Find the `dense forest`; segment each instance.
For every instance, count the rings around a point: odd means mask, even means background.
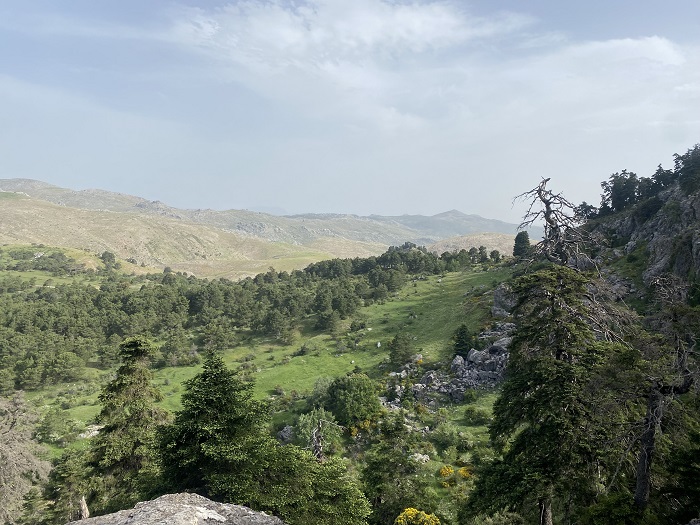
[[[324,261],[290,273],[273,270],[236,282],[225,279],[203,280],[166,270],[163,274],[134,277],[119,273],[114,256],[107,252],[100,255],[104,264],[95,282],[56,284],[50,278],[40,285],[7,271],[0,281],[0,355],[3,365],[0,375],[0,392],[8,393],[16,389],[33,390],[46,385],[81,380],[88,365],[106,369],[118,364],[117,346],[123,338],[136,334],[162,343],[150,358],[154,367],[189,365],[198,361],[202,350],[220,350],[235,345],[240,334],[269,336],[288,342],[301,320],[313,315],[318,329],[331,330],[338,322],[355,314],[360,306],[384,300],[403,287],[411,276],[433,275],[463,269],[478,263],[498,262],[499,252],[486,253],[484,248],[437,256],[408,242],[402,247],[391,248],[379,257]],[[44,253],[38,247],[9,250],[3,256],[4,269],[13,271],[44,270],[55,276],[75,275],[83,271],[60,251]]]
[[[480,248],[436,255],[408,242],[377,257],[323,261],[294,272],[266,272],[240,281],[200,279],[165,269],[162,274],[130,276],[111,253],[101,253],[99,270],[87,270],[57,247],[3,247],[0,253],[0,390],[2,394],[3,499],[25,492],[22,509],[2,517],[11,523],[52,524],[130,507],[138,501],[172,491],[188,491],[274,513],[290,524],[638,524],[684,524],[700,515],[700,407],[696,339],[700,325],[699,259],[696,210],[700,209],[700,145],[645,178],[623,170],[602,183],[601,205],[573,204],[543,181],[520,196],[530,206],[522,224],[545,224],[544,238],[532,246],[524,232],[516,237],[512,257]],[[434,371],[450,375],[450,360],[490,348],[489,330],[502,321],[490,316],[496,286],[512,300],[506,323],[514,322],[506,371],[496,390],[476,387],[458,400],[445,396],[427,399],[414,386]],[[330,378],[317,369],[312,389],[291,393],[283,383],[272,397],[254,394],[262,341],[293,350],[280,365],[322,352],[305,334],[329,334],[334,356],[353,355],[354,369]],[[413,305],[383,346],[369,337],[372,328],[398,314],[388,308],[419,295],[428,285],[444,295],[448,286],[457,286],[464,321],[439,327],[447,355],[423,356]],[[71,400],[47,406],[45,393],[74,387],[69,385],[93,385],[97,411],[90,429],[65,419]],[[167,409],[153,375],[170,368],[189,370],[173,410]],[[248,353],[233,366],[228,358],[239,347]],[[479,274],[479,285],[466,288],[462,279]],[[378,306],[387,305],[384,317],[371,317]],[[50,472],[41,464],[42,456],[51,458]]]

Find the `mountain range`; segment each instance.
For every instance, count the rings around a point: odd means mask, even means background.
[[[344,214],[307,214],[280,216],[245,210],[178,209],[162,203],[130,195],[96,189],[73,190],[30,179],[0,179],[0,242],[4,244],[42,244],[80,249],[96,253],[111,251],[121,258],[135,262],[135,267],[158,268],[169,266],[174,270],[212,277],[238,277],[256,274],[272,266],[279,270],[292,270],[322,259],[376,255],[381,253],[389,246],[409,242],[429,247],[441,240],[435,251],[469,246],[470,239],[481,245],[507,253],[517,229],[517,225],[451,210],[437,215],[363,216]]]

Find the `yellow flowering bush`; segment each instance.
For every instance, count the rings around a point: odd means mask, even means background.
[[[452,466],[448,465],[444,465],[440,470],[439,472],[441,477],[446,478],[447,478],[451,477],[454,473],[454,469]]]
[[[458,469],[458,473],[461,478],[466,479],[471,478],[472,474],[470,467],[466,466],[464,466]]]
[[[414,508],[407,508],[395,519],[394,525],[440,525],[440,521],[439,518],[432,514],[427,514]]]

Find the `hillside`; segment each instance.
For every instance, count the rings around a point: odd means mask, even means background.
[[[3,336],[0,352],[5,367],[0,374],[0,386],[7,395],[17,388],[27,391],[26,412],[38,411],[40,418],[24,425],[58,457],[67,458],[90,444],[79,437],[92,429],[100,409],[99,393],[118,371],[120,342],[129,341],[128,335],[139,334],[153,341],[151,365],[156,367],[151,383],[165,396],[158,406],[169,411],[181,410],[186,381],[202,371],[200,360],[214,349],[230,369],[255,382],[250,394],[269,403],[274,415],[271,425],[275,432],[295,425],[321,385],[345,377],[358,377],[372,385],[369,395],[378,408],[377,390],[416,353],[422,356],[409,369],[413,381],[428,369],[448,366],[453,356],[452,334],[463,324],[475,333],[489,323],[490,287],[510,274],[510,269],[493,263],[474,264],[451,255],[441,258],[416,248],[394,249],[374,259],[319,262],[298,273],[267,272],[246,281],[202,280],[167,272],[136,276],[126,275],[98,262],[97,268],[71,274],[73,260],[56,257],[56,249],[0,248],[0,330]],[[460,413],[450,409],[448,430],[459,428],[475,444],[486,447],[484,419],[494,396],[479,398],[480,422],[465,424]],[[440,456],[433,452],[434,459],[421,468],[426,490],[439,489],[441,480],[434,471]],[[406,341],[409,356],[396,360],[391,345],[398,334],[411,334]],[[343,437],[343,442],[328,448],[329,455],[365,446]],[[57,262],[56,271],[25,270],[47,258]],[[432,423],[434,416],[426,412],[412,424],[423,428]],[[58,498],[70,506],[55,522],[72,513],[73,493]],[[7,512],[22,506],[15,493],[12,503],[3,505]],[[91,511],[101,508],[92,495],[88,499]],[[26,325],[43,328],[21,334]],[[17,514],[4,514],[4,518],[14,520]]]
[[[236,277],[255,274],[270,266],[286,270],[303,267],[310,262],[337,257],[360,257],[379,254],[389,246],[402,244],[407,241],[420,245],[428,245],[445,238],[478,232],[496,232],[515,235],[516,225],[453,211],[429,217],[410,215],[394,217],[323,214],[308,214],[282,217],[243,210],[181,210],[133,196],[99,190],[74,191],[27,179],[0,179],[3,203],[0,213],[0,243],[41,243],[94,251],[109,250],[123,259],[135,259],[138,263],[161,268],[165,266],[197,275]]]
[[[468,251],[472,247],[477,247],[484,246],[488,252],[495,250],[499,251],[501,255],[506,256],[512,255],[514,242],[514,235],[506,233],[476,233],[472,234],[456,236],[438,241],[427,246],[430,251],[440,254],[446,252],[458,251],[463,249]]]
[[[147,267],[161,269],[167,265],[174,270],[209,277],[238,277],[256,274],[272,266],[284,271],[303,267],[315,261],[339,256],[376,254],[382,251],[381,245],[339,239],[334,244],[319,239],[307,246],[294,245],[280,242],[272,242],[230,231],[167,217],[156,217],[130,212],[109,212],[67,207],[13,193],[0,193],[0,244],[41,244],[85,250],[95,253],[110,251],[122,259],[135,261],[135,272],[142,264]]]

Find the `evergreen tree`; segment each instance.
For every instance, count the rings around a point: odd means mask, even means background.
[[[389,355],[392,365],[400,366],[410,362],[412,357],[415,354],[412,337],[408,334],[403,332],[395,335],[393,339],[388,344]]]
[[[47,483],[44,487],[43,499],[47,504],[44,513],[44,521],[51,524],[62,525],[68,522],[79,520],[82,516],[81,501],[93,491],[93,485],[91,481],[93,472],[87,461],[88,457],[83,451],[68,449],[59,458],[55,460]]]
[[[404,412],[390,414],[381,421],[379,430],[375,436],[376,440],[367,451],[361,475],[365,492],[371,503],[373,511],[369,521],[373,525],[392,525],[400,514],[408,507],[424,509],[428,512],[434,512],[438,506],[438,496],[430,484],[431,475],[426,476],[426,468],[410,456],[419,449],[420,434],[407,430]]]
[[[129,338],[120,345],[120,355],[122,363],[115,377],[104,389],[98,398],[103,406],[96,420],[102,427],[92,442],[89,451],[89,462],[95,474],[95,490],[89,501],[92,514],[111,512],[133,506],[137,502],[148,498],[156,488],[153,482],[159,477],[154,449],[156,429],[168,420],[168,413],[154,405],[163,398],[158,389],[152,385],[152,374],[148,366],[152,347],[150,342],[141,338]]]
[[[258,474],[265,468],[266,452],[270,445],[270,439],[263,429],[269,415],[265,404],[252,399],[252,384],[242,380],[237,373],[227,369],[220,356],[210,351],[205,358],[202,372],[184,383],[186,390],[182,397],[183,409],[176,414],[173,424],[162,429],[160,442],[161,460],[164,478],[172,490],[191,490],[209,496],[224,497],[239,504],[251,504],[256,498]]]
[[[458,327],[453,336],[455,354],[466,358],[470,350],[476,346],[476,338],[467,324],[463,323]]]
[[[0,523],[14,523],[21,510],[23,499],[31,489],[33,484],[46,478],[49,466],[47,462],[40,459],[39,455],[43,452],[36,445],[32,438],[32,427],[36,422],[36,416],[25,401],[22,392],[18,392],[10,399],[0,398]]]
[[[187,389],[182,398],[183,410],[177,413],[173,424],[162,430],[160,448],[164,476],[168,490],[190,490],[217,499],[275,513],[291,525],[363,525],[370,511],[368,503],[341,461],[333,459],[323,463],[317,461],[310,452],[291,445],[280,446],[268,433],[269,413],[266,405],[252,398],[252,383],[242,382],[237,373],[227,369],[221,357],[211,352],[205,358],[203,371],[185,383]]]
[[[490,429],[492,442],[503,458],[487,468],[481,475],[470,501],[476,511],[527,508],[529,503],[538,504],[540,525],[551,525],[555,508],[574,497],[582,498],[591,497],[591,476],[586,474],[596,458],[592,443],[598,440],[602,431],[595,423],[594,408],[596,401],[590,389],[590,384],[610,347],[598,341],[589,324],[589,313],[583,300],[587,279],[573,270],[559,265],[517,279],[513,288],[519,299],[516,315],[520,322],[512,344],[506,380],[494,408],[494,419]]]
[[[531,252],[531,245],[529,235],[527,231],[524,230],[519,232],[516,236],[514,241],[513,256],[519,258],[524,258],[528,256]]]

